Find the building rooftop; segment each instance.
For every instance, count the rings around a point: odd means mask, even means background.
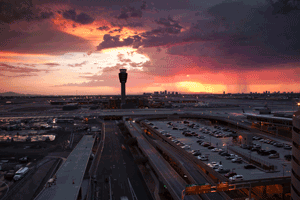
[[[77,145],[68,157],[64,164],[60,167],[56,174],[56,185],[52,185],[52,186],[45,189],[41,192],[35,200],[57,200],[55,199],[64,200],[66,199],[71,200],[76,200],[79,193],[79,191],[86,169],[92,149],[94,143],[94,139],[92,135],[85,135]]]

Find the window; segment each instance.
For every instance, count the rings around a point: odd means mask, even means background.
[[[293,131],[294,131],[299,134],[300,134],[300,129],[299,129],[294,126],[293,127]]]
[[[292,183],[292,187],[296,194],[300,197],[300,192],[295,188],[293,184]]]
[[[300,176],[295,173],[293,169],[292,168],[292,173],[295,178],[300,182]]]
[[[294,146],[299,150],[300,150],[299,145],[293,141],[293,146]]]
[[[300,163],[298,159],[297,159],[293,156],[292,155],[293,160],[300,166]]]

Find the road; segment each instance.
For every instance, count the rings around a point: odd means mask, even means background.
[[[133,158],[128,150],[122,150],[121,145],[124,144],[124,139],[117,126],[115,121],[110,121],[105,123],[105,138],[104,147],[101,158],[99,162],[98,168],[96,174],[97,178],[96,193],[96,199],[108,199],[119,200],[123,196],[127,196],[129,200],[133,199],[133,195],[136,195],[137,199],[151,200],[149,192],[146,187],[145,189],[145,184],[142,179],[137,167],[134,162]],[[134,193],[130,188],[129,181],[132,186]]]
[[[176,199],[181,199],[181,194],[183,190],[187,184],[168,163],[164,159],[157,151],[144,137],[138,130],[138,128],[135,123],[133,123],[125,122],[127,127],[129,128],[129,130],[133,136],[137,138],[138,143],[142,150],[147,156],[150,163],[156,171],[156,173],[160,175],[160,178],[162,178],[164,184],[167,186],[168,190],[175,200]],[[198,196],[189,196],[185,198],[186,200],[193,199],[202,199]]]

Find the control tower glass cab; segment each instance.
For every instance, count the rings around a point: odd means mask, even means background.
[[[120,69],[119,78],[121,85],[121,107],[122,109],[124,104],[125,106],[125,95],[126,97],[125,88],[125,84],[127,80],[127,76],[126,69]]]

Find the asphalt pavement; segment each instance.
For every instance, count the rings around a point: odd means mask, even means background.
[[[145,184],[140,176],[139,172],[134,162],[133,158],[128,151],[122,150],[121,145],[124,144],[124,139],[117,126],[115,121],[106,121],[105,124],[105,140],[104,147],[100,161],[98,166],[97,173],[96,199],[106,199],[119,200],[122,196],[126,196],[130,200],[132,200],[134,195],[136,195],[138,199],[144,199],[146,200],[151,199],[151,196],[147,190],[147,188],[144,188]],[[131,183],[132,189],[130,186]]]

